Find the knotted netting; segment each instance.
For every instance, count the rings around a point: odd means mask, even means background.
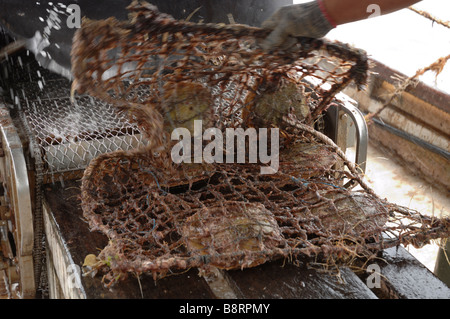
[[[383,248],[410,243],[420,246],[432,239],[449,236],[449,220],[432,218],[382,200],[366,185],[358,170],[332,141],[314,128],[338,92],[352,81],[360,88],[364,85],[368,68],[367,58],[363,52],[343,44],[322,39],[296,38],[291,47],[264,53],[258,45],[271,31],[240,25],[201,24],[175,20],[150,4],[134,2],[129,8],[129,21],[118,21],[113,18],[100,21],[84,20],[74,39],[72,55],[75,90],[109,102],[136,124],[149,142],[144,146],[130,151],[118,151],[101,155],[93,160],[85,171],[82,183],[82,203],[83,213],[93,231],[103,232],[111,240],[98,257],[97,268],[107,268],[106,279],[113,281],[120,273],[152,273],[155,279],[193,267],[230,269],[252,267],[277,258],[306,255],[319,257],[330,263],[347,263],[358,257],[370,258]],[[271,146],[267,150],[279,154],[279,166],[270,174],[261,174],[261,167],[269,164],[260,160],[252,162],[248,153],[242,162],[225,161],[230,154],[216,149],[214,161],[174,161],[171,152],[176,142],[171,139],[173,130],[181,127],[196,135],[195,121],[202,121],[203,129],[215,128],[224,133],[229,128],[279,128],[279,150]],[[355,192],[344,186],[344,180],[353,180],[363,189]],[[244,143],[246,151],[261,140]],[[338,169],[337,161],[343,162],[347,169]],[[237,160],[239,154],[231,154],[231,158]],[[208,141],[202,140],[202,146],[208,146]]]

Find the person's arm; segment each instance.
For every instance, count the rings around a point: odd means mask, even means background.
[[[368,18],[373,12],[367,9],[373,6],[378,6],[381,15],[387,14],[404,8],[420,1],[418,0],[323,0],[323,4],[330,17],[334,20],[336,25],[339,25]]]
[[[381,15],[396,11],[409,6],[420,0],[317,0],[310,2],[282,7],[275,12],[272,16],[263,23],[262,27],[273,30],[262,44],[263,49],[269,50],[275,47],[285,46],[290,36],[300,36],[318,38],[325,36],[329,31],[339,25],[365,19],[377,12]]]

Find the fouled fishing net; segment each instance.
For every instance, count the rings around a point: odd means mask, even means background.
[[[268,30],[239,25],[200,24],[175,20],[149,4],[135,2],[130,7],[130,20],[121,22],[114,19],[84,22],[74,38],[73,53],[74,91],[87,93],[110,103],[136,123],[148,141],[147,146],[131,151],[118,151],[102,155],[91,161],[82,180],[82,208],[92,230],[103,232],[111,240],[98,257],[97,267],[106,269],[106,280],[113,282],[123,273],[151,273],[155,279],[193,267],[230,269],[252,267],[277,258],[302,256],[314,256],[330,263],[347,263],[358,257],[371,259],[379,250],[401,244],[424,245],[431,239],[449,236],[449,221],[425,216],[382,200],[365,184],[357,169],[331,140],[314,128],[337,93],[352,81],[359,87],[364,86],[368,65],[365,54],[340,43],[318,39],[298,38],[292,47],[263,53],[258,44],[269,34]],[[226,130],[232,128],[279,128],[279,166],[269,174],[261,174],[261,167],[269,167],[267,161],[251,161],[250,151],[240,163],[238,154],[215,151],[215,161],[186,161],[175,163],[170,153],[177,141],[171,139],[171,131],[181,127],[195,135],[195,120],[202,120],[203,129],[216,128],[226,136]],[[357,191],[344,187],[344,181],[353,180],[362,190]],[[248,151],[257,143],[246,142],[244,149]],[[346,169],[338,169],[337,162],[344,162]],[[267,154],[278,151],[273,147],[268,147]],[[210,141],[204,139],[201,146],[207,147]]]

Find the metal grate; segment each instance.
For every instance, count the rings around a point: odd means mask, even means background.
[[[56,98],[29,102],[29,107],[23,109],[28,124],[39,146],[42,150],[45,167],[44,173],[49,174],[82,169],[86,167],[92,159],[103,153],[119,150],[127,150],[136,148],[143,143],[142,136],[135,125],[131,125],[122,117],[115,112],[111,106],[88,96],[76,97],[74,104],[67,98]]]
[[[84,169],[92,159],[103,153],[119,150],[129,150],[145,144],[143,137],[136,125],[129,123],[126,117],[116,112],[113,106],[98,99],[85,95],[76,95],[72,102],[70,96],[71,85],[70,81],[47,71],[39,66],[37,62],[25,54],[15,57],[9,57],[9,64],[5,68],[6,79],[9,87],[9,96],[7,96],[19,111],[30,142],[32,156],[37,157],[38,162],[42,161],[42,174],[48,177],[61,173]]]

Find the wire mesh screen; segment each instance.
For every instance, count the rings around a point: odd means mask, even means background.
[[[130,151],[118,151],[98,156],[90,163],[83,176],[82,191],[82,208],[91,228],[107,235],[110,241],[100,254],[95,268],[106,268],[105,280],[111,283],[126,273],[152,273],[155,278],[193,267],[207,268],[212,266],[227,269],[252,267],[276,258],[305,255],[319,257],[331,264],[341,262],[348,263],[358,257],[371,258],[381,249],[401,244],[421,245],[434,238],[445,237],[449,235],[449,221],[425,216],[382,200],[367,186],[356,168],[330,139],[314,129],[314,125],[333,100],[335,95],[353,80],[360,88],[364,83],[368,65],[364,53],[340,43],[330,43],[325,40],[298,38],[291,48],[266,53],[257,45],[270,31],[238,25],[225,26],[177,21],[160,12],[152,5],[134,2],[130,7],[130,21],[121,22],[111,19],[100,21],[85,20],[75,36],[72,54],[75,91],[85,92],[110,103],[137,125],[149,142],[146,146]],[[261,160],[254,163],[247,158],[241,163],[220,161],[175,163],[170,153],[174,144],[170,134],[176,128],[182,127],[195,132],[195,120],[202,121],[204,128],[213,127],[223,132],[231,128],[276,128],[280,130],[280,139],[279,152],[279,168],[271,174],[261,174],[260,167],[268,164]],[[356,193],[342,186],[344,180],[353,180],[363,188]],[[336,169],[336,161],[343,161],[348,169]],[[253,143],[247,142],[246,149],[250,149]]]
[[[71,102],[69,97],[48,99],[37,101],[29,101],[29,107],[23,108],[28,124],[42,151],[45,164],[45,173],[50,174],[84,169],[92,159],[103,153],[123,149],[132,149],[138,147],[143,141],[137,127],[126,122],[124,118],[114,112],[111,106],[105,103],[88,96],[83,96],[75,98],[75,103]]]
[[[7,58],[9,63],[5,63],[2,78],[10,94],[6,96],[19,112],[30,145],[31,155],[36,158],[36,165],[41,164],[38,174],[48,177],[61,173],[83,170],[92,159],[103,153],[122,149],[127,150],[132,149],[146,143],[136,124],[131,124],[125,116],[117,113],[112,105],[87,95],[77,95],[71,100],[70,94],[71,82],[39,66],[38,62],[29,54],[23,53],[16,56]]]

